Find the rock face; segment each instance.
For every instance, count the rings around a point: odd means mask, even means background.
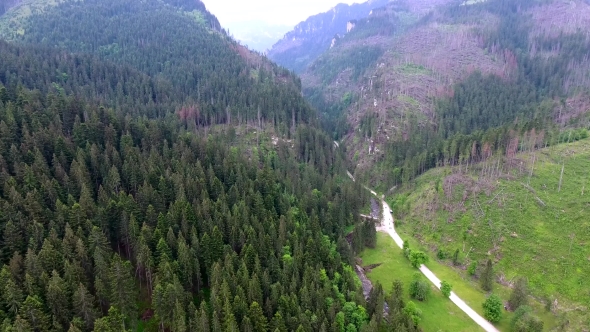
[[[355,265],[355,269],[357,276],[358,276],[362,283],[363,290],[363,294],[366,300],[368,298],[373,286],[372,285],[371,281],[366,277],[364,269],[360,266],[359,265]]]
[[[348,23],[347,21],[347,26],[346,31],[347,33],[351,31],[353,31],[351,30],[355,27],[355,23],[351,21],[349,21]]]
[[[288,68],[297,72],[301,72],[322,53],[330,48],[335,35],[343,35],[353,29],[355,24],[354,20],[368,16],[373,9],[381,7],[387,4],[390,0],[371,0],[363,3],[349,5],[343,4],[339,4],[330,11],[309,17],[306,21],[299,23],[293,30],[289,32],[269,50],[267,56],[272,60]]]

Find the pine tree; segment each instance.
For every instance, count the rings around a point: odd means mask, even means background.
[[[160,327],[164,328],[169,325],[172,319],[175,302],[172,302],[172,297],[171,290],[173,290],[160,282],[157,282],[154,288],[152,297],[154,312],[160,323]]]
[[[199,330],[206,332],[212,331],[211,330],[210,325],[210,321],[207,306],[205,302],[206,301],[202,301],[200,306],[199,313],[197,316],[197,322]]]
[[[392,287],[392,291],[390,296],[388,302],[390,308],[390,312],[396,312],[399,311],[400,313],[405,306],[403,291],[403,285],[401,281],[396,279],[393,283]]]
[[[38,254],[39,260],[43,269],[47,274],[51,274],[53,270],[60,271],[62,270],[63,261],[63,257],[49,240],[45,239],[43,243],[42,247]]]
[[[276,312],[270,323],[270,330],[272,331],[287,332],[287,328],[283,319],[283,318],[279,312]]]
[[[50,323],[49,319],[43,310],[43,304],[40,298],[36,296],[28,296],[23,303],[22,307],[20,312],[23,318],[25,318],[33,329],[39,331],[46,331]]]
[[[108,311],[108,315],[96,320],[94,327],[94,332],[125,332],[130,331],[125,329],[124,324],[124,317],[116,308],[111,306]]]
[[[11,330],[15,331],[16,332],[33,332],[33,330],[30,325],[28,321],[24,319],[19,315],[18,314]]]
[[[173,313],[173,320],[172,331],[177,332],[185,332],[187,331],[186,320],[186,315],[185,310],[183,306],[180,301],[177,300],[175,304],[174,310]]]
[[[255,332],[255,330],[254,330],[251,322],[247,315],[245,316],[242,321],[241,326],[241,330],[244,332]]]
[[[378,281],[370,291],[369,296],[367,302],[367,312],[370,318],[376,317],[378,323],[383,319],[384,296],[383,287]]]
[[[82,332],[82,330],[75,325],[74,324],[70,324],[68,331],[69,332]]]
[[[4,302],[10,313],[14,315],[18,314],[22,302],[23,296],[21,289],[16,285],[13,280],[8,280],[4,289],[3,294],[2,293]]]
[[[178,261],[180,268],[181,280],[186,290],[192,290],[193,287],[195,263],[196,257],[193,256],[191,251],[187,244],[181,235],[178,242]]]
[[[15,224],[12,220],[8,220],[8,221],[4,227],[3,233],[3,237],[5,245],[2,249],[2,255],[5,257],[9,257],[15,252],[21,252],[21,248],[24,241],[21,231]]]

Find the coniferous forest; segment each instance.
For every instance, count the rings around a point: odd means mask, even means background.
[[[371,177],[395,186],[407,183],[429,169],[447,165],[463,167],[500,155],[513,156],[518,152],[587,138],[588,113],[570,106],[588,96],[589,35],[584,31],[549,34],[538,33],[531,18],[521,13],[549,1],[492,0],[465,5],[450,2],[425,16],[410,15],[417,2],[392,3],[357,22],[348,34],[334,39],[334,49],[311,64],[320,86],[305,87],[308,101],[303,98],[301,78],[234,40],[199,0],[0,0],[0,330],[9,332],[222,331],[324,331],[328,332],[421,331],[415,304],[405,305],[401,282],[394,282],[391,294],[378,284],[369,292],[359,279],[356,256],[367,247],[377,247],[375,223],[364,219],[371,195],[360,179]],[[430,87],[439,94],[427,100],[433,106],[425,113],[391,110],[396,119],[386,127],[378,107],[385,98],[386,79],[372,79],[359,91],[338,89],[328,99],[323,89],[332,84],[361,84],[373,70],[385,70],[397,44],[381,44],[389,38],[436,23],[439,27],[473,23],[493,15],[494,29],[474,25],[468,30],[485,54],[500,58],[505,70],[489,73],[471,70],[444,89]],[[378,135],[388,137],[379,143],[380,154],[363,174],[357,155],[364,148],[374,155]],[[406,61],[399,76],[428,77],[430,68]],[[369,100],[371,110],[355,118],[348,110],[359,110],[364,99]],[[358,133],[348,150],[342,138]],[[367,41],[342,50],[338,47],[354,40]],[[405,96],[398,105],[423,102]],[[359,182],[346,176],[352,170]]]
[[[314,110],[302,99],[299,79],[230,39],[200,1],[92,1],[64,2],[20,20],[3,21],[2,34],[9,42],[0,42],[0,322],[3,331],[419,331],[396,294],[391,295],[389,313],[383,313],[384,292],[372,292],[367,300],[353,268],[353,255],[375,241],[375,226],[361,222],[359,214],[370,193],[347,178],[344,152],[336,148],[329,136],[319,129]],[[235,133],[253,129],[279,135],[277,145],[253,143]],[[345,229],[356,225],[353,239],[346,240]],[[12,29],[11,25],[26,26],[24,35]]]

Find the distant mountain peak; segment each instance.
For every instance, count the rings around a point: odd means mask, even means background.
[[[274,61],[290,69],[301,72],[322,53],[330,48],[333,43],[334,35],[343,35],[352,30],[355,24],[355,20],[366,17],[374,9],[386,5],[391,0],[371,0],[363,3],[349,5],[341,3],[326,12],[315,15],[298,24],[270,49],[267,56]]]

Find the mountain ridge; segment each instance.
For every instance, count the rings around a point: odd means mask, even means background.
[[[284,124],[282,132],[287,133],[294,123],[315,121],[311,110],[302,98],[300,82],[297,77],[237,43],[218,27],[216,18],[211,26],[201,14],[194,15],[196,9],[204,8],[201,2],[188,0],[165,2],[151,0],[142,2],[133,0],[117,1],[102,1],[91,0],[83,2],[64,2],[27,16],[21,15],[18,7],[0,18],[0,32],[17,42],[61,49],[71,52],[88,54],[101,60],[132,67],[156,80],[165,81],[174,88],[176,111],[186,107],[197,110],[195,122],[200,125],[240,122],[268,122],[278,127],[279,122]],[[21,34],[8,28],[14,17],[30,27]],[[263,98],[264,91],[271,91],[278,98]],[[242,86],[248,93],[237,93],[237,86]],[[279,97],[289,94],[295,97],[288,99]],[[49,30],[55,31],[48,37],[44,32]],[[220,63],[224,63],[223,69],[216,71]],[[236,105],[248,105],[241,110]]]
[[[429,132],[438,132],[447,138],[449,133],[468,133],[457,126],[451,127],[440,122],[445,119],[460,119],[462,103],[457,104],[457,94],[481,79],[494,86],[510,83],[514,91],[506,94],[523,94],[510,105],[503,104],[504,112],[515,114],[529,112],[525,117],[536,116],[529,106],[542,110],[548,108],[560,125],[565,125],[564,118],[581,119],[588,113],[588,97],[583,87],[588,86],[588,72],[590,67],[582,49],[588,44],[585,15],[589,5],[583,1],[567,3],[560,1],[527,1],[516,4],[511,1],[485,1],[463,7],[454,2],[442,2],[432,11],[428,9],[408,20],[407,16],[413,13],[403,1],[393,2],[364,20],[360,20],[354,30],[339,40],[334,47],[321,55],[302,75],[304,93],[322,113],[326,123],[339,123],[338,127],[328,127],[338,140],[343,137],[349,147],[350,158],[357,158],[362,170],[387,159],[386,152],[394,144],[407,142]],[[487,104],[469,105],[469,109],[498,107],[502,99],[498,96],[485,97]],[[451,105],[460,105],[456,113],[447,116],[440,113]],[[493,93],[501,93],[492,87],[483,89]],[[564,98],[564,107],[559,106],[558,98]],[[560,20],[566,16],[574,17],[571,21]],[[556,28],[545,30],[545,23]],[[343,114],[347,120],[335,120]],[[550,31],[559,38],[544,34]],[[491,113],[487,120],[498,117]],[[507,118],[494,123],[501,125]],[[483,78],[477,78],[478,71]]]
[[[307,65],[312,62],[317,56],[330,47],[333,39],[337,35],[344,35],[347,31],[347,23],[353,20],[367,16],[373,8],[377,8],[389,2],[389,0],[373,0],[362,3],[356,3],[351,5],[343,4],[338,4],[329,11],[309,17],[308,19],[298,24],[279,41],[275,43],[271,49],[266,53],[268,57],[279,64],[297,72],[303,71]]]
[[[0,41],[0,328],[5,331],[129,332],[134,331],[281,331],[361,329],[371,324],[371,330],[401,328],[409,332],[420,330],[399,304],[387,322],[381,317],[385,294],[374,294],[370,310],[353,269],[353,254],[373,242],[375,226],[361,221],[359,214],[368,199],[359,185],[346,180],[344,152],[318,126],[315,112],[301,96],[301,82],[296,76],[233,40],[201,11],[198,1],[118,0],[52,1],[37,0],[12,8],[0,18],[0,29],[11,41]],[[346,228],[356,226],[353,247],[344,239]]]

